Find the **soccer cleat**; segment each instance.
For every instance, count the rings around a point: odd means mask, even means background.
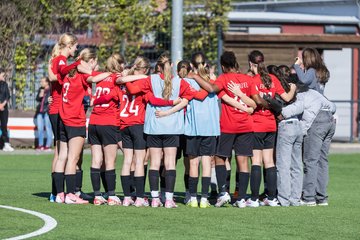
[[[6,152],[10,152],[14,151],[14,147],[13,149],[11,145],[10,144],[10,143],[4,143],[4,146],[2,150]]]
[[[109,206],[113,206],[118,205],[116,206],[122,205],[122,203],[120,199],[116,196],[109,196],[107,202]]]
[[[258,199],[254,201],[250,199],[249,198],[246,202],[246,206],[249,207],[254,207],[255,208],[260,206],[259,201]]]
[[[134,204],[135,207],[148,207],[149,205],[149,201],[148,203],[147,199],[143,198],[137,198]]]
[[[313,207],[317,205],[315,201],[306,201],[300,200],[300,205],[302,206],[306,206]]]
[[[160,207],[164,206],[163,205],[160,200],[159,198],[153,198],[151,202],[151,207],[155,208]]]
[[[281,205],[280,204],[278,200],[277,199],[277,198],[272,199],[274,200],[269,200],[268,198],[264,198],[264,199],[260,204],[260,205],[265,206],[277,207]]]
[[[92,196],[81,191],[79,191],[74,194],[81,198],[88,201],[90,201],[94,198]]]
[[[201,200],[200,203],[200,208],[210,208],[211,206],[208,200]]]
[[[172,200],[166,200],[165,203],[165,208],[177,208],[178,207],[174,201]]]
[[[57,203],[64,203],[65,201],[65,196],[64,192],[60,192],[62,193],[58,193],[56,196],[55,201]]]
[[[215,207],[221,207],[227,203],[229,203],[231,199],[230,195],[226,192],[224,193],[220,195],[222,196],[218,197],[217,202],[215,205]]]
[[[90,203],[86,200],[81,199],[81,198],[76,195],[72,193],[68,193],[67,195],[66,193],[65,202],[67,204],[87,204]]]
[[[246,204],[246,200],[244,199],[240,199],[242,200],[238,200],[232,205],[235,207],[241,208],[245,208],[247,205]]]
[[[193,208],[198,208],[198,202],[195,198],[195,200],[189,200],[186,205]]]
[[[102,205],[107,204],[107,200],[101,196],[95,196],[94,201],[93,199],[93,204],[99,206],[97,205]]]
[[[134,203],[134,202],[131,197],[125,197],[123,201],[123,206],[127,207],[133,205]]]

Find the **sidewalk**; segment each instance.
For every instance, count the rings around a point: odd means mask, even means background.
[[[343,154],[360,153],[360,143],[342,143],[336,142],[331,144],[330,151],[331,154]],[[40,155],[53,154],[53,150],[52,152],[38,152],[33,149],[17,149],[13,152],[5,152],[0,150],[0,156],[3,155]],[[84,152],[85,154],[89,154],[91,153],[90,149],[85,149]],[[119,149],[117,154],[122,155],[122,153]]]

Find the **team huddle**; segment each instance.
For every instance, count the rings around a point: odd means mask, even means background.
[[[67,58],[73,57],[77,48],[77,38],[71,33],[62,34],[53,50],[48,69],[51,86],[51,101],[49,113],[55,140],[55,151],[52,167],[52,193],[49,201],[70,204],[85,204],[91,202],[95,205],[112,205],[177,208],[174,198],[177,160],[183,155],[185,169],[184,180],[186,191],[185,204],[191,207],[207,208],[211,206],[208,199],[210,186],[217,195],[216,208],[230,202],[230,162],[234,152],[236,163],[236,183],[233,206],[241,208],[247,207],[272,206],[327,205],[328,164],[327,157],[331,140],[335,131],[335,105],[323,96],[325,85],[329,78],[329,72],[316,49],[306,48],[292,67],[265,65],[263,52],[253,50],[248,56],[249,70],[246,74],[240,73],[235,53],[228,51],[223,52],[220,61],[223,73],[216,78],[202,52],[193,53],[190,61],[183,60],[176,64],[177,74],[173,73],[171,60],[165,52],[159,57],[152,72],[149,59],[139,55],[130,66],[125,64],[125,59],[119,54],[113,54],[107,59],[104,71],[99,71],[95,49],[84,48],[74,62],[67,66]],[[83,174],[81,169],[83,148],[86,136],[91,147],[91,166],[90,173],[94,196],[89,196],[81,191]],[[121,201],[116,194],[116,158],[119,147],[124,156],[121,172],[121,181],[124,197]],[[93,108],[89,119],[88,134],[86,134],[86,111],[83,100],[85,96],[91,96],[90,104]],[[144,194],[147,174],[151,193],[151,204]],[[201,172],[201,197],[196,196]],[[264,178],[264,193],[260,194],[262,174]],[[246,196],[250,181],[251,196]],[[101,192],[101,184],[105,191]]]

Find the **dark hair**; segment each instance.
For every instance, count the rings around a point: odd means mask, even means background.
[[[180,61],[177,65],[177,71],[180,78],[185,78],[191,70],[191,67],[189,62],[185,60]]]
[[[278,67],[275,65],[268,65],[267,68],[268,73],[270,74],[277,75]]]
[[[290,90],[289,79],[291,72],[289,67],[285,65],[280,65],[277,69],[276,76],[279,80],[283,88],[286,92],[289,92]]]
[[[263,53],[257,50],[253,50],[249,55],[248,58],[250,62],[257,65],[258,74],[259,74],[262,81],[262,82],[267,89],[270,89],[272,84],[272,80],[270,76],[264,63],[264,57]]]
[[[0,73],[1,73],[5,72],[4,68],[0,67]]]
[[[239,65],[237,62],[236,57],[234,53],[235,52],[229,51],[225,51],[221,56],[220,62],[224,69],[224,72],[228,72],[232,69],[237,69]]]

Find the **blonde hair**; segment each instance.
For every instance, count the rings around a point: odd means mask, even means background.
[[[148,58],[142,56],[138,56],[135,60],[131,69],[129,72],[129,75],[133,75],[135,71],[139,71],[141,69],[149,69],[150,67],[150,62]]]
[[[107,59],[106,64],[106,70],[110,72],[114,73],[118,72],[119,73],[123,71],[124,70],[122,65],[125,63],[125,58],[120,54],[116,53],[114,54],[113,54]]]
[[[198,53],[194,53],[192,56],[191,62],[195,69],[197,70],[200,77],[207,81],[210,81],[210,75],[209,70],[205,68],[206,62],[205,55],[201,52],[196,52]]]
[[[85,48],[80,53],[78,58],[86,62],[88,62],[92,59],[96,59],[97,57],[95,49]],[[75,68],[69,72],[69,76],[72,77],[77,73],[77,69]]]
[[[52,58],[54,58],[60,55],[60,51],[66,47],[66,46],[71,45],[71,46],[75,45],[78,41],[77,37],[74,34],[70,33],[65,33],[61,35],[58,41],[53,48],[51,54]]]
[[[185,78],[191,70],[191,67],[189,62],[184,60],[180,61],[177,65],[177,71],[180,78]]]
[[[318,80],[320,83],[325,85],[328,81],[330,77],[330,73],[322,59],[321,56],[317,50],[313,48],[305,48],[302,53],[303,64],[306,70],[310,68],[314,68],[316,72],[316,76]]]
[[[169,99],[172,93],[172,73],[170,59],[167,53],[163,53],[159,58],[157,62],[158,67],[160,72],[164,74],[164,88],[162,93],[162,97],[167,100]]]

